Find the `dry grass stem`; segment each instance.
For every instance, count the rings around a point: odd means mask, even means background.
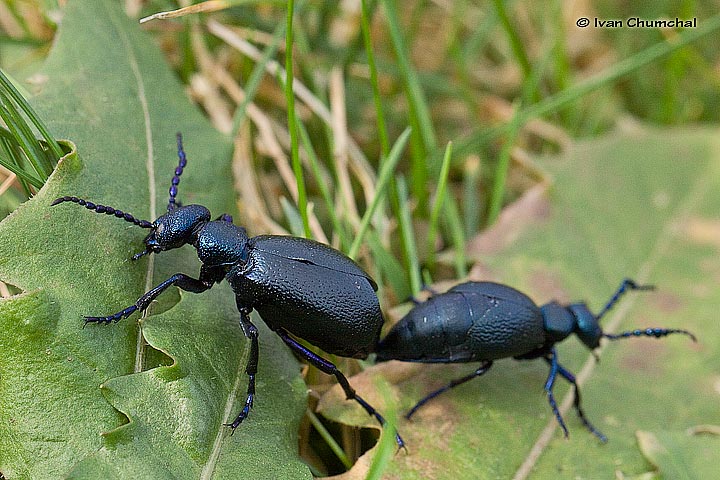
[[[343,73],[335,67],[330,74],[329,91],[329,98],[331,107],[332,119],[330,125],[333,132],[333,143],[332,147],[338,185],[338,193],[341,199],[339,211],[345,210],[347,216],[353,225],[359,225],[359,217],[348,170],[347,131],[347,121],[345,113]]]

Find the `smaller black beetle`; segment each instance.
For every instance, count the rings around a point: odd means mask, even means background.
[[[377,286],[370,276],[352,260],[337,250],[315,241],[291,236],[263,235],[249,238],[244,227],[233,225],[231,215],[223,214],[213,221],[208,209],[200,205],[179,206],[176,202],[177,187],[187,162],[180,133],[177,142],[179,162],[171,182],[167,212],[152,222],[138,219],[128,213],[72,196],[61,197],[52,202],[53,206],[65,202],[76,203],[96,213],[111,215],[151,231],[144,240],[145,249],[132,257],[134,261],[147,254],[158,253],[188,244],[195,248],[202,265],[197,279],[178,272],[147,292],[132,305],[109,316],[85,316],[85,323],[108,324],[146,310],[154,299],[172,285],[189,292],[201,293],[226,278],[235,293],[241,328],[251,347],[246,369],[249,379],[245,406],[230,425],[234,431],[248,415],[253,405],[258,361],[258,331],[248,315],[256,309],[263,320],[294,352],[325,373],[336,376],[348,399],[355,400],[369,414],[385,425],[385,419],[351,387],[346,377],[332,363],[306,348],[293,337],[303,339],[329,353],[344,357],[365,358],[377,343],[384,320],[376,294]],[[396,433],[398,446],[405,447],[401,437]]]
[[[603,442],[608,439],[586,419],[580,404],[580,393],[574,375],[559,364],[554,345],[574,333],[591,350],[598,347],[601,338],[616,339],[634,336],[649,336],[657,338],[676,333],[688,335],[695,341],[695,336],[687,330],[656,328],[641,329],[615,334],[604,333],[598,322],[628,290],[648,290],[654,287],[640,285],[626,278],[600,313],[594,316],[585,303],[562,305],[554,301],[539,307],[526,295],[508,286],[490,282],[469,282],[458,285],[443,294],[436,295],[415,307],[395,325],[379,343],[376,351],[378,361],[395,360],[426,363],[455,363],[482,362],[477,370],[425,396],[405,415],[408,419],[423,405],[440,394],[487,372],[495,360],[510,357],[520,360],[543,358],[550,367],[550,372],[544,387],[552,410],[566,437],[568,431],[558,409],[553,393],[554,382],[558,373],[575,387],[574,406],[579,417],[586,427]]]

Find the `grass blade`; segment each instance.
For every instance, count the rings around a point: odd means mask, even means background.
[[[440,177],[438,181],[435,199],[432,206],[427,241],[427,265],[431,270],[435,261],[435,247],[437,236],[439,215],[445,201],[447,189],[447,183],[452,155],[452,141],[447,144],[441,168]]]
[[[370,205],[366,210],[361,220],[361,223],[352,245],[348,253],[349,257],[354,258],[357,254],[373,215],[384,195],[387,185],[392,177],[395,168],[401,157],[402,152],[406,145],[411,132],[410,128],[406,128],[404,132],[399,136],[390,152],[386,162],[382,166],[378,176],[377,185],[375,195]]]
[[[399,212],[398,220],[402,249],[407,266],[408,277],[410,285],[410,292],[411,296],[415,296],[422,288],[423,283],[420,274],[420,268],[415,238],[414,230],[412,226],[411,213],[409,208],[401,208]],[[408,205],[408,194],[407,185],[405,179],[402,175],[397,175],[395,179],[397,200],[400,205]]]
[[[525,108],[519,114],[521,123],[525,123],[530,120],[558,110],[567,105],[598,89],[611,84],[621,78],[695,41],[720,29],[720,14],[709,18],[695,29],[686,29],[671,40],[659,42],[615,64],[599,74]],[[457,153],[460,157],[476,151],[482,146],[506,133],[513,127],[509,123],[496,127],[490,128],[459,143]]]
[[[291,144],[291,155],[293,171],[296,179],[298,194],[297,203],[300,215],[302,220],[305,237],[310,238],[311,234],[307,206],[306,189],[299,154],[298,130],[296,118],[293,85],[294,76],[293,73],[293,30],[294,0],[289,0],[287,4],[286,46],[285,57],[285,93],[287,104],[287,110],[288,126]]]

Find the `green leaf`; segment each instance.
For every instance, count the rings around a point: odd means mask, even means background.
[[[713,434],[702,433],[693,435],[687,431],[661,431],[655,432],[637,431],[636,435],[639,447],[649,462],[657,468],[660,478],[667,479],[695,479],[712,478],[717,475],[717,469],[720,458],[720,436],[718,436],[717,431]]]
[[[110,402],[130,418],[131,423],[106,434],[103,448],[95,455],[79,464],[70,478],[215,478],[305,478],[308,470],[302,463],[290,461],[297,447],[297,432],[305,404],[304,385],[292,368],[294,360],[288,349],[256,318],[262,337],[274,340],[260,343],[263,353],[258,374],[258,404],[247,421],[231,437],[229,429],[221,425],[233,420],[245,398],[246,377],[244,371],[246,353],[243,349],[244,337],[238,326],[235,304],[224,300],[233,296],[229,286],[223,285],[202,296],[182,293],[180,305],[142,322],[144,336],[151,345],[174,357],[175,363],[133,375],[111,379],[102,385],[103,392]]]
[[[609,478],[638,475],[652,469],[638,448],[634,431],[681,431],[695,424],[718,424],[717,366],[720,361],[720,322],[716,321],[720,304],[720,262],[718,232],[720,205],[720,143],[717,130],[637,130],[578,143],[559,157],[538,159],[555,180],[550,190],[535,206],[521,199],[522,209],[512,207],[501,214],[496,229],[471,242],[468,254],[478,259],[470,278],[501,281],[524,291],[540,305],[554,298],[564,302],[585,300],[597,312],[625,277],[658,286],[655,292],[630,292],[603,321],[603,329],[615,332],[650,326],[690,329],[698,335],[697,345],[680,334],[661,339],[635,338],[609,342],[599,353],[598,363],[575,337],[557,345],[560,363],[580,378],[583,406],[587,416],[610,440],[604,445],[586,430],[574,412],[566,381],[557,381],[555,391],[571,436],[564,440],[542,390],[549,370],[543,361],[500,360],[484,375],[432,400],[409,421],[401,420],[397,425],[408,446],[409,455],[398,454],[386,472],[388,478],[416,479],[427,478],[481,479],[514,478]],[[473,371],[478,365],[426,365],[392,362],[369,368],[349,381],[382,411],[384,402],[361,387],[380,373],[392,383],[403,413],[429,392]],[[372,426],[372,422],[336,400],[339,392],[335,389],[321,403],[325,415],[346,423]],[[363,472],[353,471],[347,478],[359,478]]]
[[[74,478],[309,478],[309,472],[297,457],[297,427],[307,402],[297,363],[276,336],[260,325],[260,363],[255,408],[233,437],[222,423],[232,420],[244,403],[247,380],[244,369],[248,343],[242,335],[232,291],[224,284],[203,295],[165,293],[140,324],[135,316],[111,326],[83,325],[82,315],[108,315],[134,303],[145,290],[179,271],[197,277],[199,264],[189,247],[132,262],[131,255],[140,251],[145,231],[113,217],[95,214],[69,202],[50,208],[52,200],[63,195],[74,195],[126,211],[151,221],[164,211],[176,159],[175,132],[183,131],[188,162],[179,187],[181,202],[205,204],[215,215],[234,212],[229,140],[216,132],[189,101],[155,45],[121,9],[116,1],[69,1],[53,48],[39,77],[47,79],[31,102],[56,137],[71,139],[77,150],[65,156],[40,192],[0,223],[0,278],[24,292],[0,302],[0,471],[7,478],[65,478],[71,471]]]

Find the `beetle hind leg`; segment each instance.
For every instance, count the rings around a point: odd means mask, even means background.
[[[285,343],[295,352],[315,367],[326,374],[335,376],[338,382],[342,387],[347,399],[356,401],[367,413],[375,418],[382,426],[386,426],[386,422],[383,416],[373,407],[361,397],[356,392],[351,386],[345,376],[334,364],[312,352],[296,341],[283,329],[279,329],[275,331]],[[397,444],[399,448],[405,448],[404,441],[396,431],[395,435]]]

